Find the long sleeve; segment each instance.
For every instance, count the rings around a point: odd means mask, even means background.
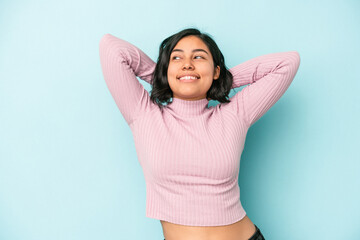
[[[99,45],[99,49],[100,61],[104,78],[108,88],[118,107],[124,118],[129,125],[144,111],[149,107],[150,102],[148,93],[136,77],[137,77],[151,84],[152,74],[156,65],[145,53],[135,46],[126,41],[109,34],[105,34],[101,39]]]
[[[255,123],[260,118],[276,103],[289,87],[296,74],[300,64],[300,54],[296,51],[291,51],[287,52],[281,52],[268,54],[256,57],[240,64],[230,69],[230,71],[233,75],[233,88],[248,84],[250,84],[234,95],[230,100],[235,101],[236,111],[249,127]]]

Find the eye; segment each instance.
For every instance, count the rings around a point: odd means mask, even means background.
[[[203,58],[204,57],[197,55],[196,57],[195,55],[195,59],[197,57]]]
[[[178,57],[179,56],[173,56],[172,59],[174,59]]]

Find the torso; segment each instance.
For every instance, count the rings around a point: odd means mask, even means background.
[[[165,240],[247,240],[254,234],[256,229],[254,225],[247,215],[244,218],[237,222],[229,225],[217,226],[189,226],[174,224],[166,221],[160,220],[163,230]]]

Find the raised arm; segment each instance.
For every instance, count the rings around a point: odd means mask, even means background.
[[[230,71],[233,75],[234,79],[233,84],[233,88],[239,87],[243,85],[250,84],[237,93],[230,99],[236,107],[236,111],[249,127],[255,123],[260,118],[276,103],[289,87],[297,71],[300,64],[300,54],[296,51],[290,51],[288,52],[281,52],[268,54],[256,57],[240,64],[230,69]]]
[[[100,61],[104,78],[109,90],[125,120],[130,125],[141,113],[140,111],[145,109],[150,104],[148,93],[136,77],[141,79],[150,83],[152,78],[152,74],[156,65],[145,53],[135,46],[126,41],[109,34],[105,34],[101,39],[99,45],[99,49]]]

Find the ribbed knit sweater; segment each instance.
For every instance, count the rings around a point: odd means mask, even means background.
[[[207,98],[191,101],[175,98],[164,109],[152,102],[148,93],[136,77],[151,84],[152,76],[156,63],[140,49],[128,42],[106,33],[100,40],[99,49],[102,72],[107,86],[117,106],[133,133],[138,160],[143,171],[146,184],[146,217],[162,220],[177,224],[193,226],[216,226],[232,224],[242,219],[247,214],[241,204],[238,177],[241,157],[248,129],[275,104],[289,87],[299,67],[300,57],[298,51],[279,52],[259,56],[239,64],[229,70],[233,76],[233,88],[249,84],[230,98],[231,103],[222,103],[209,107]]]

